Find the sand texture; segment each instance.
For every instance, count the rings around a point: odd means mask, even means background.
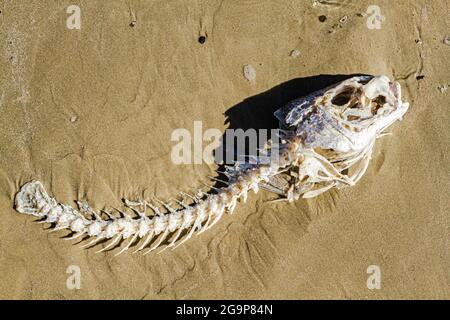
[[[0,1],[0,297],[18,299],[228,299],[251,298],[299,299],[310,298],[365,299],[450,298],[449,214],[450,115],[450,46],[443,40],[450,35],[450,2],[445,0],[374,1],[285,1],[263,0],[235,1],[137,1],[76,1],[81,9],[81,30],[69,30],[66,25],[68,1]],[[193,129],[194,121],[202,121],[204,128],[268,128],[275,125],[272,112],[284,103],[349,74],[384,74],[399,81],[411,106],[403,121],[392,126],[392,136],[378,140],[368,172],[355,187],[327,192],[317,198],[288,203],[267,203],[275,197],[265,191],[251,196],[246,204],[239,204],[234,215],[225,217],[213,228],[173,251],[143,256],[127,253],[114,258],[116,250],[96,254],[98,247],[86,251],[61,238],[66,232],[47,233],[44,225],[34,223],[35,218],[17,213],[13,207],[14,197],[20,186],[32,179],[40,180],[58,201],[75,206],[75,200],[87,200],[96,209],[121,205],[121,198],[158,197],[166,200],[181,191],[191,192],[201,187],[208,175],[214,175],[217,165],[174,165],[171,161],[171,133],[177,128]],[[368,29],[366,11],[370,4],[378,4],[384,17],[381,29]],[[381,272],[381,290],[369,290],[366,285],[369,265],[379,265]],[[81,290],[67,289],[67,268],[73,264],[81,268]]]

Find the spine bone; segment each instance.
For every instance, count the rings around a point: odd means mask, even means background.
[[[246,200],[249,191],[258,192],[260,182],[268,181],[271,176],[276,175],[281,167],[286,166],[293,157],[295,150],[286,143],[283,148],[281,163],[264,164],[230,167],[226,174],[230,178],[228,182],[220,181],[227,186],[220,188],[214,188],[215,193],[203,193],[202,197],[183,194],[183,196],[191,199],[192,203],[187,205],[184,201],[174,200],[181,208],[175,209],[165,202],[161,204],[168,211],[163,214],[158,208],[145,201],[134,202],[125,200],[125,205],[131,209],[137,214],[136,219],[123,212],[121,217],[116,217],[106,212],[108,219],[104,219],[85,203],[78,202],[79,211],[70,206],[59,203],[47,193],[40,181],[33,181],[26,183],[17,194],[15,200],[15,207],[18,212],[39,217],[42,223],[51,223],[55,225],[52,231],[67,229],[74,233],[69,239],[89,236],[92,240],[82,247],[89,247],[103,240],[111,240],[108,244],[98,252],[111,249],[123,239],[130,239],[126,245],[117,254],[124,252],[135,242],[141,239],[142,243],[135,252],[144,250],[153,239],[155,241],[145,254],[157,249],[165,240],[169,241],[167,247],[172,247],[180,245],[192,237],[195,233],[200,234],[213,226],[220,220],[224,213],[232,214],[239,199]],[[153,209],[154,215],[150,216],[146,215],[146,208]],[[136,209],[144,207],[143,212]],[[88,214],[93,218],[87,218]]]

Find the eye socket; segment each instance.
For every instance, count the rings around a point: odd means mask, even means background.
[[[371,111],[373,115],[377,114],[378,110],[383,107],[383,106],[386,102],[386,97],[381,95],[380,95],[373,100],[372,99],[373,104],[371,110]]]
[[[345,87],[344,89],[333,98],[331,102],[335,105],[338,106],[343,106],[347,104],[350,100],[355,91],[356,90],[352,87]]]

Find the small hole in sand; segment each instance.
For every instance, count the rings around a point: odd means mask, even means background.
[[[206,41],[206,37],[205,36],[201,36],[198,38],[198,42],[201,44],[204,44]]]
[[[328,18],[324,15],[322,15],[318,17],[319,21],[321,22],[325,22],[327,19]]]

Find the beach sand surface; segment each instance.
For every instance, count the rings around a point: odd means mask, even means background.
[[[0,298],[19,299],[365,299],[449,299],[449,251],[450,89],[450,46],[443,40],[450,35],[450,3],[444,0],[376,1],[383,17],[380,29],[369,29],[371,15],[365,12],[374,1],[275,1],[271,0],[223,1],[80,1],[81,30],[67,28],[69,1],[0,1]],[[233,216],[224,216],[216,226],[172,251],[143,256],[129,252],[114,258],[116,251],[96,253],[104,244],[88,250],[62,239],[66,232],[45,232],[46,225],[34,223],[36,219],[14,211],[14,196],[23,184],[33,179],[42,181],[48,192],[60,202],[76,206],[75,200],[87,200],[94,209],[122,207],[122,198],[170,199],[182,191],[195,192],[218,167],[206,164],[175,165],[171,160],[171,133],[178,128],[194,131],[194,121],[202,121],[203,131],[212,128],[266,128],[274,123],[272,112],[286,102],[342,74],[385,74],[401,83],[404,97],[412,105],[403,120],[392,126],[392,136],[383,137],[377,143],[368,171],[355,187],[327,192],[317,198],[290,203],[270,203],[276,196],[265,192],[250,196],[247,203],[239,204]],[[369,266],[378,266],[381,273],[381,289],[368,290]],[[72,290],[66,287],[72,266],[81,268],[81,288]],[[247,64],[253,67],[255,77],[249,81],[242,72]]]

